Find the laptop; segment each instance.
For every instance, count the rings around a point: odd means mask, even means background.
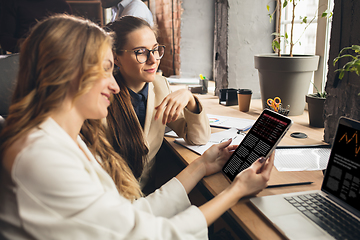
[[[328,164],[325,172],[321,190],[310,191],[251,198],[250,201],[263,215],[272,222],[274,226],[284,234],[289,239],[356,239],[360,239],[360,122],[349,119],[342,116],[339,120]]]

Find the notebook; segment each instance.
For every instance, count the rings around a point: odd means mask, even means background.
[[[360,130],[360,122],[349,119],[342,116],[339,120],[336,133],[321,189],[321,190],[285,194],[253,198],[250,199],[251,203],[283,233],[288,239],[360,239]],[[327,211],[335,215],[332,217],[328,215]]]

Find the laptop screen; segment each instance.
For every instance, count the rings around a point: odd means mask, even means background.
[[[322,187],[322,190],[344,201],[354,208],[360,211],[360,123],[346,118],[340,118],[337,132],[334,141],[332,150],[328,164]]]

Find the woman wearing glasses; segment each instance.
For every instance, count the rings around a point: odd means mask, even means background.
[[[160,61],[165,51],[165,46],[159,45],[156,38],[156,32],[142,19],[130,16],[125,16],[108,25],[107,29],[115,32],[115,38],[114,63],[119,67],[115,77],[120,87],[120,93],[115,96],[115,100],[111,107],[108,119],[108,125],[111,133],[113,146],[129,163],[136,177],[140,180],[142,187],[148,183],[150,192],[153,188],[149,179],[155,156],[161,146],[166,125],[172,129],[189,144],[200,145],[207,143],[211,133],[208,118],[199,101],[186,89],[171,92],[167,81],[164,77],[156,75]]]

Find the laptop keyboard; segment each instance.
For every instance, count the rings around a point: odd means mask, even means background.
[[[323,229],[336,239],[360,239],[360,222],[356,219],[319,194],[315,193],[313,194],[308,194],[291,197],[285,197],[285,201],[286,200],[300,211],[306,216]]]

